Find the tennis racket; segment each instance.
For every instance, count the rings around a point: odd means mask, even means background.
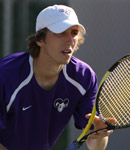
[[[130,127],[130,55],[127,55],[122,58],[115,63],[106,73],[102,79],[99,85],[98,91],[97,91],[95,103],[93,108],[92,113],[87,125],[81,134],[66,150],[75,150],[79,149],[82,144],[88,139],[89,135],[98,133],[102,130],[111,130],[125,128]],[[97,110],[99,116],[104,123],[107,124],[107,128],[102,128],[104,129],[97,130],[88,134],[87,134],[91,127],[94,120],[95,115]],[[109,122],[110,118],[113,118],[117,121],[113,122],[115,123]]]

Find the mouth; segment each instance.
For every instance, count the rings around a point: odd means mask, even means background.
[[[61,52],[65,55],[69,55],[72,54],[72,50],[70,49],[66,49]]]

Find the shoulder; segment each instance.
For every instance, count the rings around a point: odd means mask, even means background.
[[[70,62],[67,67],[68,69],[69,74],[74,76],[74,73],[76,77],[77,76],[82,77],[82,79],[88,78],[87,79],[91,77],[96,77],[96,73],[94,71],[90,66],[91,65],[89,65],[85,62],[73,56]]]
[[[23,61],[30,56],[29,55],[29,54],[25,52],[18,52],[20,53],[15,53],[7,56],[1,59],[0,60],[0,68],[3,67],[5,67],[16,63],[16,65],[18,61],[19,62]]]
[[[16,79],[14,78],[20,75],[27,74],[27,72],[28,72],[30,68],[29,63],[29,54],[25,52],[20,52],[22,53],[16,53],[9,55],[5,57],[0,60],[0,79],[10,79],[8,78]]]
[[[16,68],[20,68],[21,65],[26,65],[27,62],[28,64],[29,54],[25,52],[18,52],[20,53],[15,53],[7,56],[1,59],[0,60],[0,71],[4,71],[15,70]]]
[[[66,75],[68,76],[73,80],[77,82],[86,90],[88,90],[89,89],[97,86],[97,78],[96,74],[92,68],[86,63],[79,59],[73,56],[71,59],[70,63],[67,65],[66,66],[66,71],[65,69],[64,74],[68,74]]]

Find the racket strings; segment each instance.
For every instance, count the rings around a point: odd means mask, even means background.
[[[118,113],[120,113],[114,110],[118,110],[117,107],[113,106],[113,104],[109,103],[105,103],[105,101],[103,101],[103,104],[107,107],[103,109],[102,112],[104,118],[117,118],[118,117]],[[120,118],[119,117],[118,122],[119,125],[120,123],[119,122],[122,122],[122,119]],[[110,109],[111,106],[113,109]],[[101,107],[101,109],[102,109],[102,108]]]
[[[119,104],[115,103],[113,105],[113,101],[112,103],[108,103],[108,104],[104,102],[104,105],[108,105],[105,107],[108,108],[103,110],[107,115],[107,116],[103,114],[105,118],[107,118],[111,116],[112,118],[116,118],[118,122],[119,125],[121,125],[121,123],[126,124],[124,123],[129,123],[127,120],[130,118],[127,118],[127,115],[124,111],[124,109],[122,109],[122,106],[120,102]],[[123,118],[121,115],[119,118],[119,114],[121,114],[125,117]],[[109,111],[109,115],[108,117],[108,112],[105,111]],[[124,106],[127,108],[126,106],[128,105]],[[113,109],[110,109],[111,108]]]
[[[115,105],[117,104],[115,103],[116,104],[110,103],[107,104],[107,102],[105,103],[103,100],[103,104],[106,105],[106,109],[105,107],[104,110],[101,110],[104,111],[105,114],[103,114],[103,111],[102,113],[104,116],[104,118],[116,118],[117,121],[116,124],[119,123],[117,124],[121,125],[123,121],[124,125],[126,122],[129,123],[126,118],[127,114],[123,114],[124,112],[124,111],[121,106],[121,109],[119,109],[119,105]],[[122,113],[124,117],[125,115],[124,119],[123,117],[119,117],[120,112],[121,113]],[[110,109],[111,108],[113,109]],[[110,112],[107,112],[108,111]]]
[[[119,108],[119,105],[120,103],[119,103],[120,101],[117,102],[116,100],[116,105],[115,104],[116,108]],[[113,94],[113,91],[114,93],[117,92],[117,91],[114,91],[115,89],[112,89],[111,93],[112,92],[112,94]],[[112,98],[113,98],[113,95],[112,95]],[[121,112],[122,114],[123,112]],[[119,91],[118,91],[119,92]],[[119,97],[120,98],[120,97]],[[117,99],[118,100],[118,99]],[[122,107],[121,107],[122,108]],[[122,109],[121,110],[122,110]]]
[[[116,106],[117,110],[117,113],[115,114],[120,113],[124,114],[123,113],[124,109],[123,111],[122,107],[119,106],[121,105],[122,106],[120,102],[121,101],[117,101],[121,99],[119,99],[121,95],[117,94],[119,95],[115,95],[113,96],[113,93],[117,93],[117,91],[114,91],[116,90],[112,88],[111,90],[113,91],[111,91],[112,93],[111,97],[112,95],[112,99],[116,97],[113,97],[116,96],[117,100],[116,102],[115,100],[115,106],[112,106],[115,108]],[[125,120],[127,119],[125,118],[124,118]],[[114,83],[115,84],[118,82]],[[120,93],[119,90],[118,92]],[[120,109],[117,108],[122,108]],[[118,86],[119,86],[119,85],[118,84]],[[117,98],[117,96],[118,96],[118,97]],[[126,104],[126,106],[127,106],[127,105]],[[121,112],[119,112],[119,111],[120,111]],[[125,116],[126,116],[126,115],[125,114]]]
[[[128,124],[130,124],[130,86],[130,60],[128,59],[120,63],[108,77],[105,81],[104,85],[101,91],[99,98],[99,105],[101,113],[104,119],[105,118],[115,118],[116,120],[117,121],[113,124],[116,126],[124,126]]]
[[[123,107],[123,103],[120,103],[122,102],[117,99],[119,101],[115,101],[115,103],[112,102],[108,103],[106,107],[107,107],[107,111],[108,109],[109,111],[109,115],[110,113],[112,118],[116,118],[117,119],[118,118],[117,122],[120,126],[123,122],[123,124],[128,123],[129,123],[128,120],[130,118],[127,118],[127,114],[126,113],[122,107]],[[125,104],[126,109],[128,105]],[[119,114],[123,115],[124,116],[119,116]],[[107,116],[104,117],[108,118],[108,113]],[[113,97],[112,95],[111,100]],[[106,105],[105,102],[104,105]],[[109,105],[109,109],[108,108]],[[113,109],[110,109],[111,108]],[[110,115],[109,116],[110,118]]]
[[[119,98],[124,98],[122,97],[127,98],[128,98],[129,94],[127,93],[129,93],[129,89],[128,84],[129,86],[129,79],[128,81],[129,77],[129,74],[126,73],[128,73],[127,70],[123,72],[123,76],[121,80],[120,82],[118,82],[120,79],[120,75],[119,77],[118,73],[114,81],[113,80],[113,85],[114,83],[117,87],[119,83],[120,84],[120,88],[118,88],[118,94],[120,95]],[[122,70],[119,68],[118,68],[117,67],[118,71]],[[115,91],[115,94],[117,94],[117,91]],[[125,82],[122,82],[122,80],[123,79]],[[122,73],[121,74],[122,76]]]
[[[123,72],[125,73],[122,75],[125,75],[121,78],[125,81],[124,82],[120,81],[121,86],[120,87],[119,91],[123,91],[124,91],[124,95],[122,96],[126,97],[124,96],[128,97],[129,95],[130,86],[129,88],[130,83],[129,78],[130,80],[130,69],[128,72],[127,70]],[[119,75],[116,79],[116,83],[118,79],[119,80],[120,77]],[[120,68],[119,67],[119,69],[120,69]],[[125,90],[123,90],[123,89],[124,89]],[[119,93],[120,93],[121,92],[119,92]],[[122,92],[122,94],[123,94],[123,93]]]

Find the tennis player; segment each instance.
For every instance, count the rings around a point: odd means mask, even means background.
[[[84,40],[83,36],[86,32],[84,26],[79,23],[77,16],[72,8],[62,5],[55,5],[46,8],[38,14],[36,22],[36,32],[27,39],[28,52],[23,52],[12,54],[0,60],[0,144],[0,150],[47,150],[51,149],[73,115],[76,128],[84,129],[88,121],[94,102],[97,89],[97,78],[94,72],[90,66],[84,62],[73,56],[73,54],[78,48],[78,47]],[[92,135],[87,142],[88,150],[104,150],[107,145],[108,139],[108,135],[113,131],[108,131],[106,132],[102,132],[97,135]],[[96,115],[94,122],[94,128],[93,130],[101,128],[105,126]]]

